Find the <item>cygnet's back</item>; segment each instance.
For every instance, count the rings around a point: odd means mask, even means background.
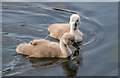
[[[52,37],[56,39],[59,39],[60,41],[60,39],[64,33],[69,32],[70,32],[70,24],[66,23],[67,24],[63,23],[56,23],[58,24],[53,24],[49,26],[48,30],[50,34],[48,34]]]
[[[48,40],[41,39],[39,40],[35,40],[31,42],[33,43],[25,43],[18,45],[17,50],[16,48],[17,53],[22,54],[28,55],[30,57],[44,58],[45,57],[57,57],[61,55],[62,55],[61,52],[60,48],[58,43],[48,41]]]

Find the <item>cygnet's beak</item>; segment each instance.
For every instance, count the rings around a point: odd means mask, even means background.
[[[81,23],[79,21],[75,21],[77,22],[74,22],[74,30],[76,30],[78,25]]]
[[[77,45],[79,44],[75,42],[71,45],[73,46],[77,49],[80,49],[79,45]]]
[[[74,26],[74,30],[78,29],[77,28],[77,23],[75,23]]]

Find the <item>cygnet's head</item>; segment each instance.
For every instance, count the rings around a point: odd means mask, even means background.
[[[78,14],[72,14],[70,17],[70,24],[75,31],[77,28],[78,25],[79,27],[80,22],[81,24],[80,17]]]
[[[74,44],[75,40],[75,38],[73,34],[69,33],[65,33],[62,37],[62,39],[63,43],[67,45],[71,45]]]

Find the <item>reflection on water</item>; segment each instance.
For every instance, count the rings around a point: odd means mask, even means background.
[[[3,3],[2,10],[2,17],[3,15],[2,24],[2,30],[3,28],[2,37],[3,48],[2,51],[3,53],[2,57],[3,64],[3,76],[11,76],[15,75],[24,76],[28,75],[31,76],[35,75],[42,76],[50,75],[63,76],[92,76],[90,75],[101,76],[115,75],[117,74],[117,70],[116,55],[115,56],[116,49],[114,52],[113,44],[116,45],[114,42],[116,41],[117,25],[117,16],[116,11],[117,13],[116,3],[23,3],[16,3],[18,2],[14,3],[10,2],[12,3]],[[29,42],[34,39],[36,39],[45,38],[48,34],[47,29],[50,24],[57,23],[68,23],[69,21],[69,16],[73,13],[78,13],[81,17],[82,24],[78,27],[83,33],[84,35],[84,40],[82,44],[81,46],[80,44],[80,52],[79,56],[71,60],[67,59],[43,59],[29,58],[26,56],[16,54],[15,50],[17,45],[24,42]],[[53,41],[57,41],[49,37],[48,40]],[[48,67],[51,72],[47,72],[46,70]],[[32,71],[32,74],[28,73]],[[61,70],[62,68],[63,72],[59,70]],[[49,68],[53,67],[52,69]],[[56,71],[51,71],[54,70]]]
[[[37,69],[41,68],[45,67],[44,68],[53,66],[57,65],[61,65],[63,71],[65,75],[65,76],[70,77],[75,77],[77,73],[78,68],[81,66],[82,66],[82,58],[83,57],[79,56],[73,59],[68,58],[64,59],[50,58],[52,59],[48,58],[30,58],[26,56],[21,55],[23,56],[20,57],[27,58],[27,60],[29,60],[31,64],[32,62],[31,67],[33,68],[28,68],[30,69],[24,71],[27,72],[29,70]]]
[[[78,57],[72,60],[68,60],[68,61],[61,64],[64,74],[69,77],[75,77],[77,73],[77,69],[78,71],[79,66],[82,66],[82,58],[80,57]]]

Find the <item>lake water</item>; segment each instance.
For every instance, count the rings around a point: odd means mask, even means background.
[[[100,3],[94,2],[63,2],[65,3],[59,2],[60,3],[54,2],[36,2],[38,3],[32,2],[5,2],[7,3],[3,3],[2,8],[2,68],[3,76],[117,76],[118,74],[118,4],[114,2],[109,3],[109,2],[104,3],[104,2]],[[64,59],[41,59],[29,58],[25,56],[17,54],[15,50],[16,48],[20,43],[29,42],[34,39],[35,39],[45,38],[48,34],[48,33],[47,29],[50,24],[57,23],[64,23],[69,22],[69,18],[72,13],[78,13],[81,17],[81,25],[79,26],[79,30],[83,31],[84,36],[84,40],[81,46],[80,53],[80,54],[77,58],[73,60]],[[55,41],[55,40],[49,37],[48,40]]]

